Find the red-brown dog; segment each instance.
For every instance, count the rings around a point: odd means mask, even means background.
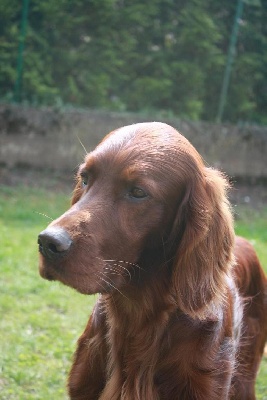
[[[267,334],[267,283],[254,250],[245,239],[235,238],[232,217],[226,195],[227,182],[221,173],[205,166],[201,157],[192,145],[172,127],[162,123],[144,123],[121,128],[109,134],[85,160],[79,171],[71,208],[39,235],[40,273],[45,279],[58,280],[85,294],[101,293],[92,315],[79,341],[69,379],[69,393],[72,400],[185,400],[255,400],[254,385]]]

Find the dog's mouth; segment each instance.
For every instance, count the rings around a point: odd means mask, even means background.
[[[42,252],[39,248],[40,253],[39,264],[39,272],[41,277],[45,279],[50,281],[54,281],[57,280],[54,273],[53,274],[53,269],[50,268],[46,263],[46,259],[42,253]]]
[[[56,280],[49,272],[45,271],[42,275],[43,278],[49,281],[54,281]]]
[[[125,260],[117,255],[114,259],[111,257],[99,257],[99,251],[92,241],[92,246],[85,247],[71,237],[68,232],[60,227],[52,226],[47,228],[39,234],[38,240],[39,258],[39,273],[42,278],[51,281],[58,281],[84,294],[103,293],[109,293],[115,290],[120,291],[122,287],[139,282],[142,269],[134,262]]]

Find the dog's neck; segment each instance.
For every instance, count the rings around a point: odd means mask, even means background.
[[[162,269],[154,273],[149,279],[145,277],[139,284],[132,284],[126,285],[118,290],[120,291],[114,290],[111,294],[102,295],[102,301],[108,320],[111,318],[116,319],[115,326],[122,326],[127,329],[122,329],[123,333],[133,328],[138,330],[143,325],[149,325],[151,321],[156,321],[159,315],[166,313],[169,315],[177,308],[174,299],[168,289],[170,286],[168,274]],[[131,321],[134,321],[135,328],[133,325]]]
[[[162,288],[167,283],[157,278],[157,284],[142,286],[142,289],[133,286],[122,289],[120,293],[116,291],[112,294],[105,295],[101,295],[102,310],[106,314],[107,328],[107,333],[106,338],[109,349],[109,355],[107,369],[108,382],[100,399],[116,398],[116,390],[124,393],[125,398],[132,398],[132,393],[137,393],[136,382],[146,382],[146,385],[141,385],[149,391],[141,394],[138,398],[155,398],[153,379],[155,365],[157,364],[159,355],[156,350],[166,332],[167,327],[176,309],[175,303],[170,295],[166,296],[167,291]],[[109,347],[110,342],[113,345]]]

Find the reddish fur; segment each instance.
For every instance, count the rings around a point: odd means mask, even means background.
[[[205,166],[199,154],[183,136],[166,124],[148,123],[125,127],[108,135],[93,152],[88,155],[80,169],[81,174],[88,176],[88,185],[83,189],[79,173],[71,209],[50,225],[65,229],[74,242],[67,256],[61,260],[52,261],[40,256],[40,274],[46,278],[59,280],[85,294],[101,293],[83,334],[80,338],[69,378],[69,392],[72,400],[208,400],[255,400],[254,384],[267,333],[267,283],[254,250],[245,239],[234,237],[233,222],[226,194],[228,186],[223,174]],[[142,187],[150,196],[136,201],[129,197],[129,188],[133,186]]]

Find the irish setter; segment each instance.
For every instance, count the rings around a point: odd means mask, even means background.
[[[71,208],[39,234],[40,273],[43,278],[60,281],[84,294],[99,293],[99,297],[85,330],[79,340],[68,382],[69,393],[72,400],[223,400],[230,399],[255,400],[254,385],[267,334],[267,282],[252,246],[244,238],[235,238],[232,216],[226,194],[228,187],[227,181],[221,173],[204,165],[202,158],[191,144],[171,126],[155,122],[127,126],[110,133],[85,159],[79,170]]]

